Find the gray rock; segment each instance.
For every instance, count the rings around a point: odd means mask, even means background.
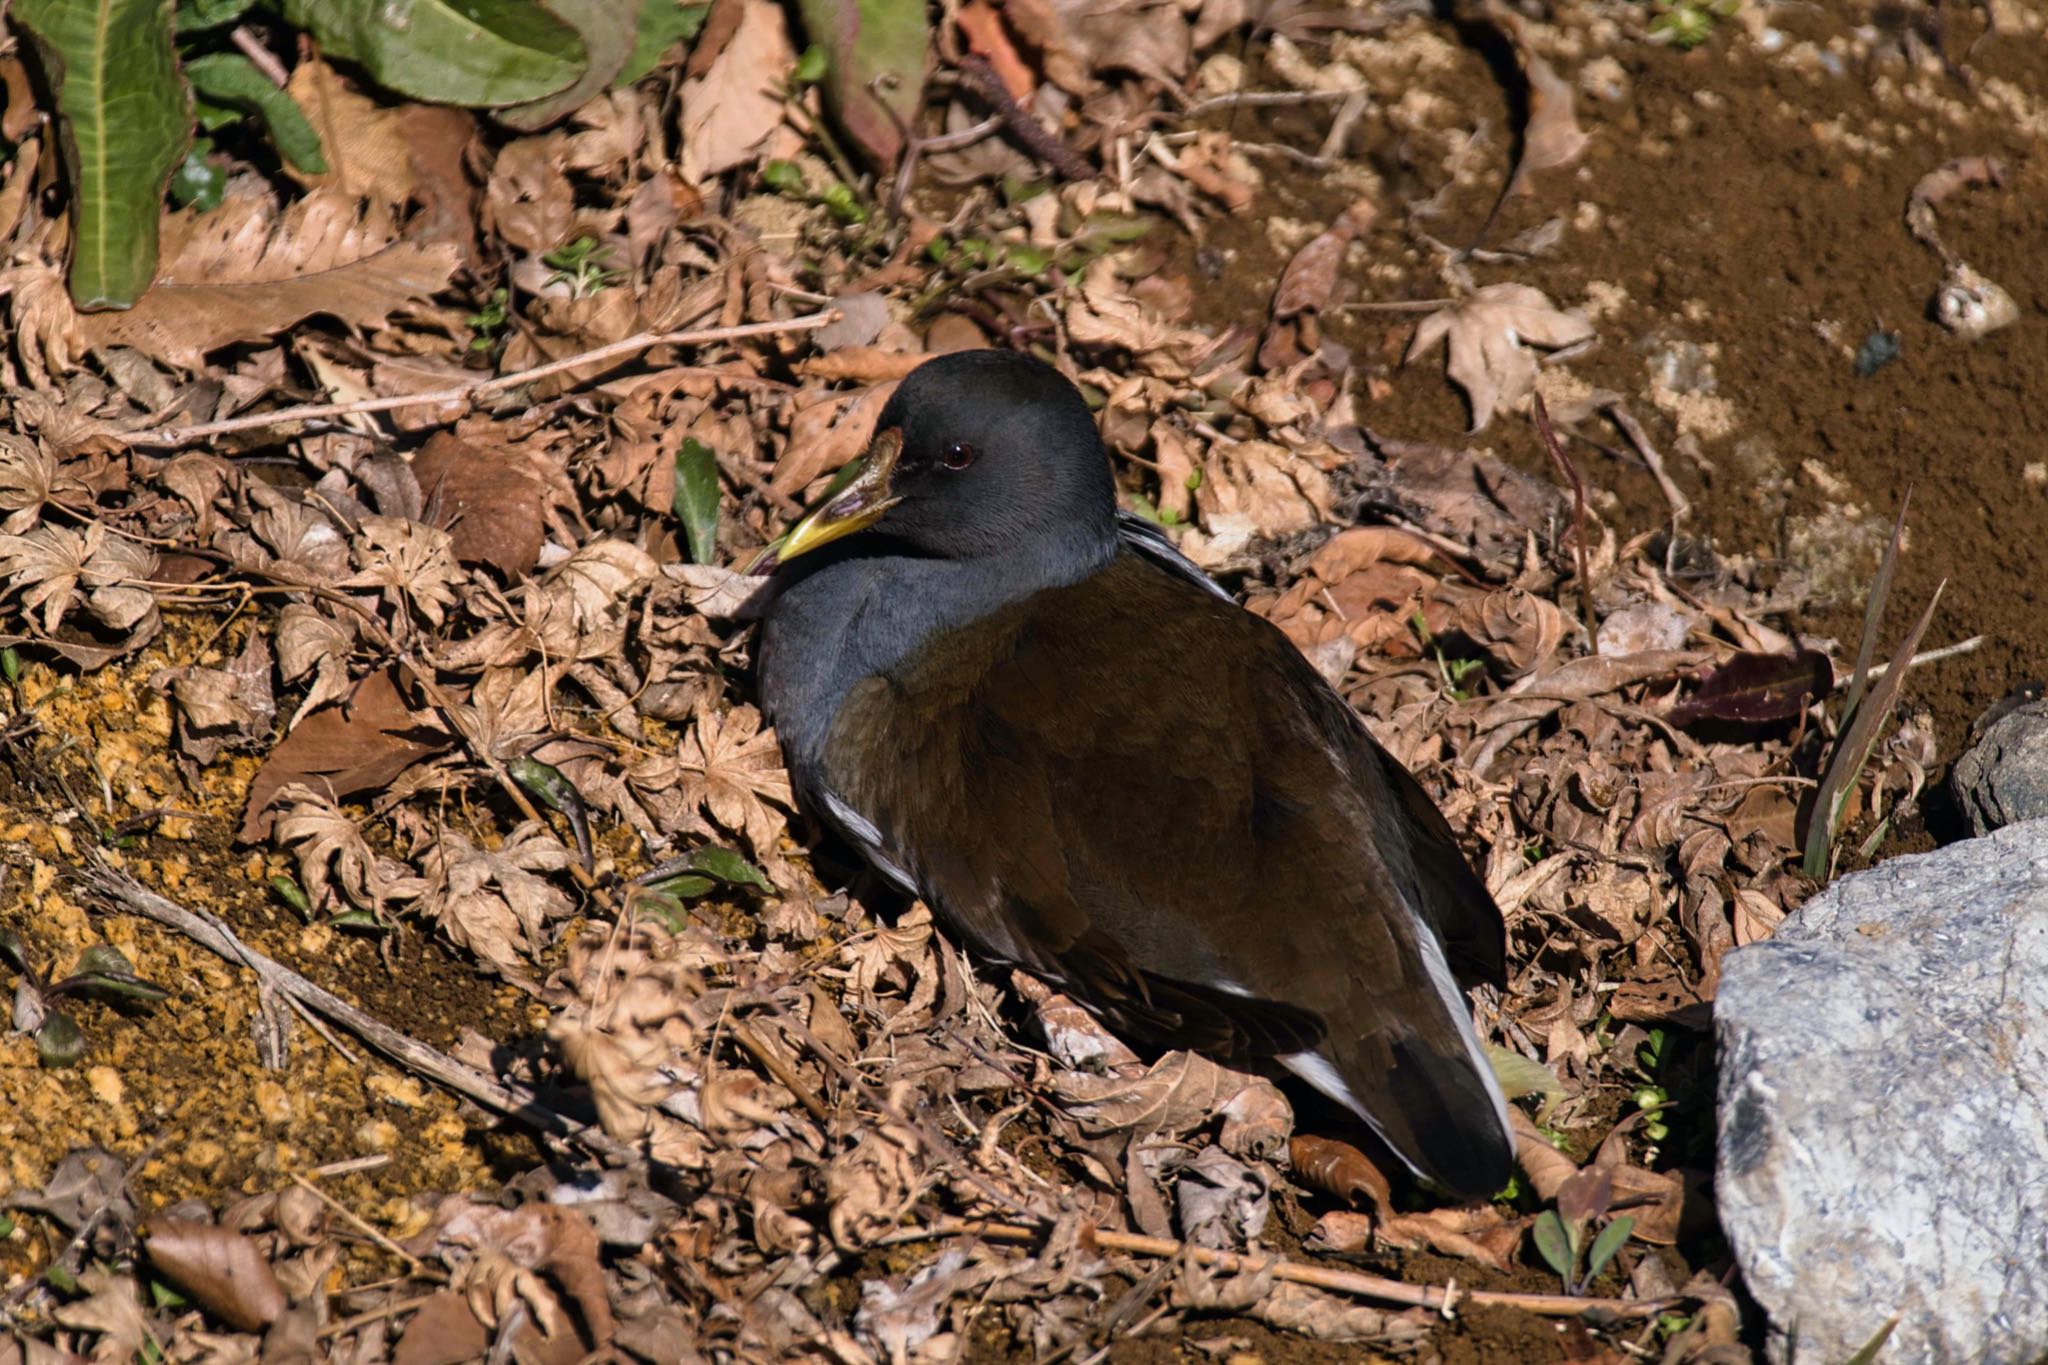
[[[1987,727],[1980,741],[1955,762],[1950,780],[1960,804],[1978,835],[2025,820],[2048,818],[2048,699],[2017,706]]]
[[[1727,956],[1714,1006],[1720,1067],[1717,1205],[1750,1291],[1769,1315],[1772,1358],[1828,1365],[1848,1359],[1896,1313],[1901,1318],[1880,1362],[2026,1362],[2048,1355],[2048,820],[2030,822],[1842,878],[1785,920],[1775,937]]]

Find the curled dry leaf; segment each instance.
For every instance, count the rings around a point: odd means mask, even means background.
[[[1350,1143],[1311,1135],[1296,1135],[1289,1144],[1290,1166],[1295,1179],[1306,1187],[1344,1199],[1354,1207],[1368,1203],[1373,1211],[1384,1216],[1392,1211],[1390,1186],[1385,1176],[1365,1154]]]
[[[467,580],[456,560],[448,531],[395,517],[373,515],[364,517],[351,546],[358,571],[338,584],[343,588],[378,588],[386,602],[398,607],[408,604],[433,626],[441,626],[447,610],[459,601],[455,588]]]
[[[200,764],[211,764],[225,748],[252,748],[267,744],[277,710],[271,687],[272,655],[267,634],[252,631],[240,653],[222,669],[194,665],[160,670],[150,677],[151,688],[172,696],[179,725],[178,744],[182,750]]]
[[[421,859],[429,889],[419,898],[420,910],[434,918],[456,944],[468,948],[505,978],[519,984],[530,984],[531,957],[548,944],[548,923],[567,917],[574,910],[574,900],[540,874],[561,871],[569,865],[571,854],[554,836],[530,822],[517,828],[497,850],[480,849],[454,830],[443,830]]]
[[[268,1260],[255,1240],[231,1229],[187,1218],[153,1218],[140,1229],[152,1265],[214,1316],[241,1332],[256,1332],[277,1320],[286,1308],[286,1296]]]
[[[541,474],[522,447],[502,445],[490,449],[446,432],[436,432],[414,458],[412,468],[424,502],[424,519],[448,532],[450,553],[463,564],[488,564],[509,581],[518,581],[537,564],[545,537],[546,491]]]
[[[1270,1182],[1267,1172],[1241,1162],[1216,1145],[1208,1145],[1179,1167],[1175,1193],[1182,1236],[1189,1244],[1221,1250],[1236,1250],[1246,1248],[1263,1233],[1270,1211]]]
[[[330,895],[337,894],[348,903],[382,917],[387,903],[417,899],[429,884],[400,862],[372,850],[358,825],[323,795],[303,785],[291,785],[278,794],[285,808],[275,817],[274,840],[294,853],[298,861],[300,881],[316,909],[327,905]]]
[[[760,713],[750,705],[741,705],[721,713],[709,700],[700,703],[691,732],[683,739],[676,760],[685,802],[703,807],[725,830],[744,834],[758,857],[770,852],[786,824],[786,816],[774,807],[790,808],[794,800],[772,728],[762,730]]]
[[[826,1220],[834,1243],[846,1251],[861,1250],[896,1229],[924,1189],[925,1176],[921,1140],[915,1130],[890,1120],[867,1127],[858,1145],[834,1158],[824,1172],[824,1188],[830,1205]]]
[[[1497,412],[1518,404],[1533,391],[1539,361],[1531,347],[1562,348],[1591,340],[1596,333],[1584,314],[1557,309],[1543,293],[1526,285],[1503,283],[1484,287],[1467,298],[1424,318],[1405,357],[1411,363],[1441,343],[1448,343],[1448,376],[1465,391],[1472,410],[1472,432],[1483,430]]]
[[[588,1218],[576,1210],[549,1203],[530,1203],[511,1210],[474,1202],[468,1196],[449,1196],[442,1201],[432,1227],[413,1241],[417,1251],[438,1256],[455,1275],[451,1287],[465,1296],[473,1313],[486,1325],[495,1326],[520,1302],[528,1308],[546,1336],[556,1338],[575,1329],[562,1298],[573,1305],[591,1345],[604,1347],[615,1333],[615,1322],[606,1293],[597,1236]]]
[[[1073,1071],[1055,1072],[1050,1090],[1066,1111],[1089,1133],[1127,1132],[1137,1135],[1159,1132],[1179,1135],[1209,1122],[1247,1088],[1272,1085],[1266,1080],[1232,1071],[1192,1052],[1170,1051],[1141,1074],[1133,1077],[1099,1076]]]
[[[141,1288],[133,1277],[96,1266],[78,1276],[79,1287],[85,1291],[85,1297],[57,1305],[51,1313],[58,1323],[70,1329],[100,1334],[91,1358],[96,1365],[110,1365],[133,1360],[143,1352],[144,1342],[152,1334],[142,1304]]]

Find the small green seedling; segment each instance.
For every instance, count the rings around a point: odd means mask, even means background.
[[[14,1032],[33,1035],[41,1062],[47,1069],[74,1066],[84,1054],[85,1038],[75,1019],[55,1006],[67,995],[154,1004],[169,997],[168,989],[137,977],[124,953],[110,945],[98,945],[82,952],[71,975],[54,981],[33,966],[22,938],[12,930],[0,930],[0,956],[22,974],[14,995],[12,1018]]]
[[[613,285],[624,273],[606,265],[612,254],[612,247],[585,234],[542,256],[542,262],[553,270],[546,283],[550,286],[559,283],[568,283],[572,298],[579,299],[590,297]]]
[[[655,869],[634,880],[632,905],[662,922],[672,932],[679,932],[689,921],[687,902],[704,896],[721,887],[748,888],[772,894],[775,889],[762,869],[733,850],[712,845],[694,850]]]
[[[1686,52],[1706,42],[1720,20],[1731,17],[1741,9],[1741,0],[1660,0],[1658,16],[1651,22],[1649,31],[1653,41],[1667,43]]]
[[[1484,661],[1476,658],[1454,658],[1447,655],[1439,639],[1433,635],[1422,612],[1418,609],[1411,615],[1410,624],[1422,647],[1433,658],[1447,694],[1455,701],[1468,700],[1476,689],[1476,685],[1468,686],[1466,681],[1484,669]]]
[[[465,317],[465,324],[475,333],[467,349],[472,352],[487,351],[497,343],[509,320],[509,292],[505,287],[496,288],[478,311]]]
[[[1593,1224],[1606,1214],[1613,1195],[1612,1175],[1605,1169],[1595,1165],[1572,1176],[1559,1188],[1554,1207],[1540,1215],[1531,1231],[1538,1251],[1562,1281],[1566,1294],[1582,1295],[1613,1259],[1633,1231],[1634,1218],[1626,1215],[1607,1221],[1595,1236],[1588,1236]]]

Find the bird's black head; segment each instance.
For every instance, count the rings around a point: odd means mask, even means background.
[[[882,411],[866,465],[853,481],[794,529],[780,552],[784,561],[854,531],[869,530],[924,556],[959,559],[978,558],[1068,542],[1083,550],[1114,544],[1114,489],[1110,468],[1092,416],[1077,390],[1052,367],[1021,354],[977,349],[935,357],[908,375]]]

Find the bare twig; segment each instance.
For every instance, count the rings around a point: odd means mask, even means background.
[[[1988,637],[1980,634],[1950,645],[1917,653],[1905,665],[1909,669],[1975,652],[1984,645]],[[1893,665],[1889,663],[1879,663],[1867,671],[1870,681],[1876,681],[1884,677]],[[1837,684],[1846,686],[1846,681]]]
[[[1514,1308],[1543,1316],[1572,1317],[1594,1312],[1629,1318],[1657,1314],[1684,1300],[1674,1298],[1637,1300],[1458,1289],[1452,1292],[1435,1286],[1415,1285],[1357,1272],[1304,1264],[1276,1254],[1259,1255],[1224,1252],[1167,1239],[1092,1228],[1083,1235],[1103,1250],[1154,1257],[1184,1257],[1195,1263],[1233,1273],[1255,1273],[1271,1269],[1274,1278],[1394,1304],[1440,1310],[1455,1302]],[[963,1236],[1012,1243],[1034,1243],[1047,1235],[1043,1229],[991,1222],[948,1218],[925,1228],[905,1230],[886,1239],[889,1244]]]
[[[1097,170],[1018,103],[986,60],[976,55],[966,54],[957,59],[957,66],[1026,148],[1048,164],[1064,178],[1075,180],[1094,179]]]
[[[1672,521],[1674,528],[1690,514],[1691,504],[1669,475],[1660,454],[1649,439],[1647,433],[1622,402],[1618,400],[1606,406],[1607,414],[1630,440],[1670,506]]]
[[[637,1154],[600,1132],[546,1107],[526,1088],[499,1082],[401,1033],[247,945],[215,916],[188,909],[157,893],[94,853],[91,862],[76,874],[87,892],[114,906],[173,928],[232,963],[248,966],[267,985],[351,1031],[391,1059],[497,1113],[518,1120],[551,1137],[573,1141],[609,1159],[633,1162]]]
[[[1573,539],[1581,616],[1590,653],[1597,655],[1599,651],[1592,599],[1592,589],[1586,551],[1586,500],[1585,487],[1576,467],[1565,454],[1550,421],[1546,406],[1539,392],[1532,395],[1532,416],[1549,457],[1566,479],[1573,492],[1574,522]]]
[[[838,319],[837,309],[825,309],[798,317],[710,329],[642,333],[581,353],[510,374],[480,380],[428,393],[383,396],[340,403],[302,405],[208,423],[160,428],[129,433],[123,438],[132,446],[173,447],[210,437],[290,423],[473,400],[531,383],[545,377],[621,358],[663,345],[697,345],[814,330]]]

